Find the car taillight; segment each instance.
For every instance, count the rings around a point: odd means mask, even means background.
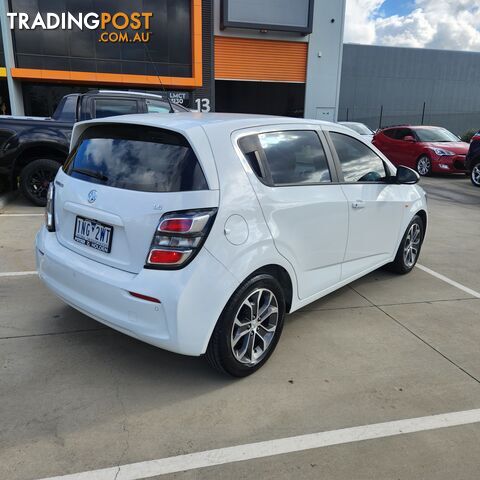
[[[52,181],[49,185],[47,193],[47,201],[45,213],[45,217],[46,227],[49,232],[55,232],[54,207],[54,184]]]
[[[201,209],[176,212],[170,212],[163,215],[155,232],[147,259],[145,268],[172,269],[182,268],[193,259],[200,249],[204,242],[212,226],[217,209]]]

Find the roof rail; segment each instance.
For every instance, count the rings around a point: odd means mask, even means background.
[[[138,95],[140,96],[149,96],[158,97],[163,99],[167,101],[162,94],[164,94],[164,92],[157,94],[144,91],[126,90],[115,90],[101,89],[97,91],[97,93],[101,93],[120,94]]]

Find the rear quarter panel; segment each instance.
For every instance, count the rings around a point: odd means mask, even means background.
[[[254,175],[247,163],[243,164],[240,157],[241,153],[235,148],[231,134],[217,127],[211,126],[206,128],[217,165],[220,188],[220,199],[217,217],[211,232],[205,244],[210,253],[226,266],[240,283],[257,270],[268,265],[277,265],[283,267],[288,273],[292,282],[294,300],[297,294],[296,279],[293,268],[287,260],[278,253],[262,213],[257,197],[249,180],[246,169],[250,170],[249,174]],[[229,241],[226,234],[231,233],[232,224],[231,219],[241,217],[243,221],[233,223],[234,227],[244,232],[244,242],[235,245]]]

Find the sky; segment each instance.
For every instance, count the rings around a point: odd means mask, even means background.
[[[345,34],[345,42],[352,43],[454,50],[480,51],[480,0],[347,0]]]

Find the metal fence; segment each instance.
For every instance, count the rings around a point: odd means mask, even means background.
[[[339,110],[338,121],[348,121],[364,123],[374,130],[384,127],[394,125],[408,124],[413,125],[431,125],[444,127],[459,135],[463,134],[470,130],[480,131],[480,111],[469,112],[465,111],[458,112],[430,110],[426,102],[417,109],[403,109],[395,107],[380,105],[377,107],[370,107],[342,106]]]

